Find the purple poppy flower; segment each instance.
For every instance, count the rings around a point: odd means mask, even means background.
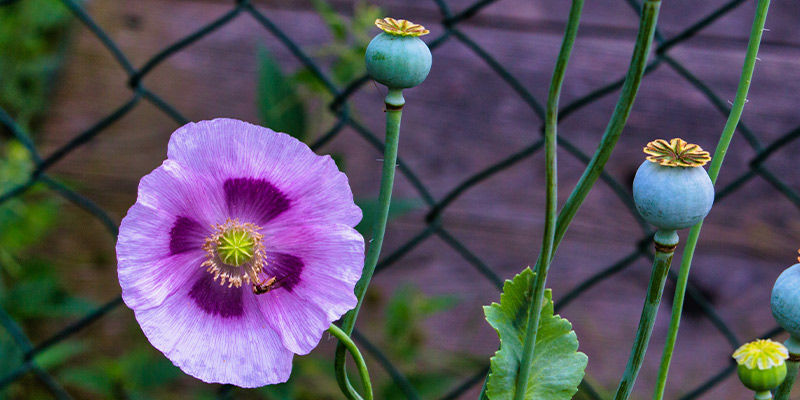
[[[167,160],[140,181],[137,201],[122,220],[116,247],[119,278],[124,302],[131,308],[149,341],[185,372],[207,382],[228,383],[243,387],[256,387],[288,380],[293,354],[307,354],[317,345],[328,326],[356,304],[353,288],[361,274],[364,258],[364,239],[352,228],[361,220],[361,211],[354,203],[346,176],[338,170],[331,157],[315,155],[306,145],[288,135],[237,120],[217,119],[184,125],[172,134],[169,143]]]

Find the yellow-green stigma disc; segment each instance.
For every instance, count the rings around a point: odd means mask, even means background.
[[[217,252],[220,258],[224,263],[235,266],[240,266],[246,263],[252,259],[255,253],[256,247],[256,242],[253,237],[248,231],[241,229],[233,228],[222,233],[219,238],[219,243],[217,247]]]

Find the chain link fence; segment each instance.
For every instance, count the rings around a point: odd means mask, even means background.
[[[127,102],[48,155],[43,156],[28,133],[21,128],[8,113],[0,108],[0,126],[26,147],[35,163],[35,168],[26,181],[0,195],[0,204],[21,195],[37,184],[42,184],[57,195],[85,210],[105,226],[115,240],[118,224],[99,206],[48,174],[48,170],[71,152],[103,133],[106,128],[144,102],[149,102],[180,125],[190,122],[177,109],[145,85],[142,80],[160,64],[192,44],[244,15],[250,15],[316,77],[333,96],[328,108],[336,120],[332,127],[311,146],[315,150],[335,139],[347,126],[358,133],[380,154],[383,150],[381,137],[355,118],[349,107],[349,99],[369,82],[369,77],[363,76],[344,87],[337,86],[325,71],[286,33],[277,27],[271,18],[249,0],[239,0],[222,16],[155,54],[140,67],[135,67],[125,53],[85,9],[80,3],[72,0],[61,0],[70,11],[105,47],[126,74],[131,93]],[[491,177],[532,156],[542,148],[544,139],[538,139],[498,162],[464,179],[443,196],[435,198],[401,156],[398,162],[399,169],[427,206],[423,229],[380,261],[376,273],[384,271],[431,237],[438,237],[460,255],[465,261],[499,289],[503,281],[490,265],[453,235],[442,223],[442,217],[450,205],[466,191]],[[57,399],[71,398],[66,390],[46,371],[33,360],[35,356],[83,329],[123,304],[119,296],[38,343],[32,343],[20,327],[4,310],[0,309],[0,323],[21,349],[24,357],[18,367],[8,375],[0,377],[0,390],[31,372]],[[540,119],[544,121],[544,109],[540,101],[503,65],[458,26],[497,1],[480,0],[456,13],[445,0],[433,0],[441,15],[441,33],[428,42],[433,52],[447,41],[460,41],[510,86]],[[679,33],[669,36],[657,31],[654,55],[647,68],[646,75],[663,67],[673,70],[700,93],[725,117],[730,105],[681,63],[670,55],[670,51],[696,35],[714,22],[748,2],[744,0],[731,0]],[[716,202],[724,201],[750,180],[764,179],[796,206],[800,208],[800,195],[764,164],[771,155],[800,136],[800,127],[791,130],[769,143],[765,143],[743,122],[737,130],[756,154],[749,162],[749,169],[717,191]],[[654,257],[649,247],[652,232],[638,214],[626,186],[605,172],[601,180],[615,193],[641,226],[642,236],[635,250],[590,277],[556,300],[556,311],[569,304],[595,285],[624,270],[638,260]],[[412,385],[379,348],[356,330],[354,338],[387,372],[408,399],[420,398]],[[687,293],[733,350],[741,344],[740,340],[701,292],[690,283]],[[611,84],[595,89],[566,105],[560,111],[561,121],[597,100],[615,92],[623,85],[623,75]],[[681,398],[698,398],[736,371],[732,361]],[[448,392],[442,399],[455,399],[481,383],[488,370],[488,364]],[[559,135],[559,147],[586,164],[590,158],[575,143]],[[580,390],[585,397],[600,399],[598,392],[584,381]],[[638,13],[641,5],[637,0],[618,0],[627,2]],[[763,332],[762,337],[773,336],[781,332],[777,327]],[[220,397],[228,396],[231,387],[223,386],[218,393]],[[0,1],[0,6],[12,4],[15,0]]]

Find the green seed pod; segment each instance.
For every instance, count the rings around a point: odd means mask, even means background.
[[[776,281],[772,290],[770,302],[773,316],[780,326],[784,328],[793,338],[800,339],[800,264],[795,264],[782,272]]]
[[[789,357],[788,350],[781,344],[768,339],[762,339],[744,344],[732,354],[738,365],[737,372],[742,383],[748,388],[757,392],[767,391],[778,387],[783,381],[787,374],[787,368],[785,360]]]
[[[429,48],[419,37],[430,32],[423,27],[405,20],[396,20],[391,18],[377,19],[375,24],[384,31],[375,37],[369,44],[366,50],[366,65],[369,75],[376,81],[385,85],[391,89],[402,89],[417,86],[425,80],[431,68],[432,58]]]
[[[783,364],[763,370],[757,369],[751,369],[739,364],[737,368],[737,373],[741,382],[748,388],[754,391],[762,391],[774,389],[780,385],[786,377],[787,371],[787,367],[785,363]]]
[[[644,219],[658,228],[667,231],[687,228],[701,221],[710,211],[714,198],[714,190],[713,185],[707,173],[702,167],[710,158],[708,153],[704,151],[698,146],[677,138],[667,142],[661,139],[648,143],[644,150],[649,155],[644,163],[638,168],[633,184],[633,194],[637,209]]]

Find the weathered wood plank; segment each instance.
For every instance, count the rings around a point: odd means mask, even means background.
[[[560,33],[569,10],[569,1],[560,1],[497,0],[482,8],[471,18],[465,21],[466,25],[487,27],[502,30]],[[581,30],[582,34],[611,36],[637,29],[638,20],[634,10],[626,0],[586,1]],[[701,1],[684,0],[673,2],[663,2],[658,26],[669,38],[727,4],[726,0]],[[742,4],[699,33],[702,40],[696,39],[694,45],[701,45],[706,42],[728,43],[746,40],[754,11],[754,1],[744,0]],[[794,47],[800,46],[800,38],[796,33],[797,22],[800,18],[800,2],[773,2],[767,26],[774,35],[763,39],[768,43],[782,44]],[[440,19],[441,14],[434,0],[383,0],[374,2],[392,13],[410,18],[426,19],[432,23]],[[311,9],[310,2],[287,0],[273,0],[268,2],[256,2],[266,7],[305,10]],[[470,8],[479,1],[471,0],[448,0],[447,3],[452,14],[456,15]],[[351,11],[355,0],[330,0],[339,12],[347,13]],[[224,3],[224,0],[210,0]]]
[[[468,176],[504,158],[537,139],[541,121],[506,84],[464,45],[452,39],[435,52],[432,74],[422,87],[408,91],[400,154],[439,198]],[[766,309],[769,284],[792,258],[800,228],[799,210],[762,180],[755,180],[716,207],[707,221],[693,272],[698,283],[711,289],[722,314],[744,340],[772,323],[768,312],[741,315],[741,310]],[[191,120],[228,116],[255,121],[256,46],[262,45],[274,52],[287,72],[297,67],[297,61],[250,17],[245,15],[166,60],[145,77],[144,84]],[[539,154],[467,191],[444,212],[444,226],[505,278],[535,260],[541,233],[544,172]],[[166,153],[167,138],[177,124],[144,101],[131,113],[56,165],[53,171],[120,219],[135,198],[138,179],[160,164]],[[483,322],[479,306],[498,299],[493,287],[439,239],[432,238],[376,280],[376,287],[388,292],[403,282],[413,282],[428,293],[457,295],[461,302],[457,311],[430,320],[431,347],[488,354],[496,348],[496,334]],[[567,2],[502,0],[461,27],[520,80],[542,102],[560,40]],[[653,138],[682,136],[712,150],[725,118],[676,73],[664,65],[645,79],[629,124],[607,169],[626,186],[642,157],[641,146]],[[40,136],[46,155],[132,97],[122,70],[87,30],[80,29],[54,98],[52,112]],[[578,331],[582,350],[591,356],[590,374],[606,386],[613,386],[626,357],[625,345],[633,334],[650,267],[641,260],[625,272],[597,286],[563,311]],[[579,282],[633,251],[641,233],[626,208],[604,184],[598,184],[579,213],[556,258],[550,283],[557,299]],[[137,2],[90,2],[90,12],[138,67],[155,53],[230,10],[230,2],[141,0]],[[797,36],[800,26],[782,23],[799,9],[794,2],[776,2],[768,25],[781,27],[767,34],[744,119],[766,144],[800,123],[795,107],[800,99],[800,49],[777,42]],[[622,1],[587,1],[587,29],[581,31],[566,78],[562,105],[624,75],[632,47],[636,18]],[[733,96],[744,51],[743,33],[749,24],[748,6],[715,26],[712,33],[674,50],[673,55],[727,100]],[[701,347],[713,365],[727,365],[730,349],[718,342],[707,323],[692,318],[684,324],[676,362],[687,366],[676,373],[669,399],[710,375],[710,366],[699,368],[693,356]],[[379,154],[349,129],[324,150],[345,154],[352,186],[358,197],[373,197],[377,191]],[[558,132],[586,152],[592,151],[614,106],[615,93],[565,119]],[[274,9],[269,2],[258,5],[310,54],[329,36],[317,27],[318,16],[283,1]],[[663,17],[666,31],[676,31],[721,2],[666,2]],[[381,90],[369,84],[352,99],[359,118],[378,133],[382,127]],[[800,184],[795,158],[800,146],[797,141],[774,155],[767,164],[797,190]],[[720,179],[725,184],[744,171],[755,152],[737,135]],[[421,230],[421,211],[392,224],[387,239],[388,252]],[[560,199],[566,198],[583,165],[562,149],[559,153]],[[424,12],[423,22],[435,23],[437,16],[429,1],[399,2],[385,2],[398,16]],[[109,273],[83,275],[84,284],[95,279],[99,298],[113,291],[113,260],[105,262]],[[77,224],[61,240],[91,241],[99,228]],[[706,398],[732,398],[739,387],[724,386]],[[396,193],[403,198],[416,196],[408,182],[401,178]],[[650,363],[639,382],[644,391],[655,379]],[[70,245],[59,246],[67,266],[87,267],[69,258]],[[470,327],[471,334],[455,338],[448,334],[453,326]],[[112,243],[100,242],[97,247],[113,255]],[[468,2],[452,1],[455,11]],[[654,352],[664,338],[656,334]],[[665,316],[656,331],[664,331]]]

